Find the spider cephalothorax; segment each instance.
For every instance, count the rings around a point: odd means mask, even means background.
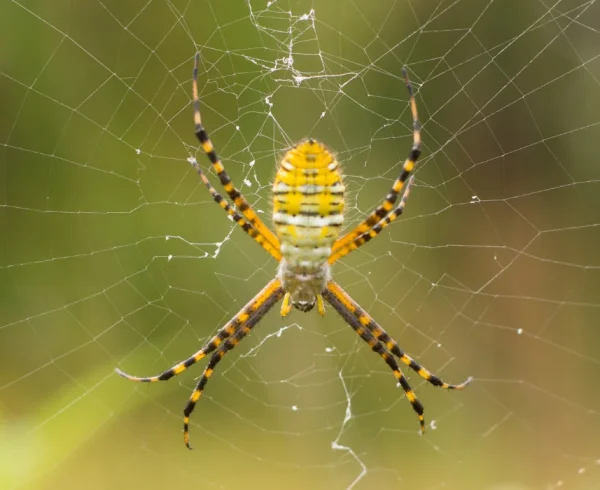
[[[311,311],[317,302],[318,308],[320,314],[324,315],[325,312],[321,293],[330,279],[329,266],[326,262],[321,264],[315,263],[314,266],[299,267],[291,268],[285,255],[280,262],[277,276],[282,283],[285,294],[281,309],[281,315],[285,317],[290,311],[292,306],[304,312]]]
[[[397,343],[330,277],[330,266],[347,254],[374,238],[403,212],[412,182],[410,175],[420,154],[420,127],[413,91],[405,69],[403,71],[409,94],[413,123],[413,145],[401,173],[380,205],[353,229],[340,237],[344,206],[344,189],[338,161],[324,145],[313,139],[303,140],[285,154],[278,169],[273,188],[275,234],[264,224],[229,178],[201,122],[197,83],[199,55],[196,55],[193,79],[193,98],[195,134],[234,206],[216,191],[197,162],[192,158],[194,167],[213,198],[241,228],[279,262],[278,274],[256,296],[195,354],[159,375],[150,377],[135,377],[118,370],[119,374],[133,381],[152,382],[167,380],[184,371],[210,353],[211,357],[184,410],[184,442],[189,449],[189,418],[216,366],[226,353],[239,343],[271,308],[283,297],[281,313],[285,317],[294,307],[307,313],[317,304],[318,312],[325,315],[324,301],[328,302],[350,326],[389,366],[418,416],[421,432],[425,429],[423,408],[398,365],[396,358],[433,385],[448,389],[463,389],[472,379],[457,385],[445,383],[404,353]],[[402,191],[400,202],[394,206]]]

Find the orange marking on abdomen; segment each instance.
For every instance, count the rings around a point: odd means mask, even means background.
[[[282,254],[291,264],[295,263],[305,269],[316,269],[325,262],[330,253],[332,244],[338,236],[343,222],[344,200],[344,187],[338,162],[325,146],[314,140],[305,140],[286,153],[277,172],[273,188],[273,219],[276,233],[281,243]]]

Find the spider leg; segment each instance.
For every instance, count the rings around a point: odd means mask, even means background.
[[[268,252],[278,261],[280,261],[282,256],[278,248],[273,247],[270,242],[266,241],[265,237],[260,233],[247,221],[233,209],[227,200],[222,196],[218,192],[212,185],[198,163],[194,160],[192,164],[196,170],[200,178],[207,188],[214,200],[220,207],[226,211],[229,216],[252,238]]]
[[[342,247],[335,252],[331,254],[328,260],[329,265],[331,265],[349,253],[368,242],[377,235],[392,222],[403,213],[407,201],[410,194],[410,189],[414,182],[414,176],[411,176],[407,184],[399,205],[384,218],[375,225],[368,231],[360,235],[353,241]]]
[[[374,210],[360,223],[353,229],[337,240],[333,245],[332,250],[333,254],[344,247],[352,243],[355,239],[368,231],[392,211],[393,206],[415,166],[416,162],[420,155],[421,138],[420,134],[421,126],[420,122],[418,118],[417,108],[412,85],[408,77],[406,66],[402,70],[409,94],[411,111],[413,120],[413,145],[407,159],[404,163],[402,171],[398,178],[394,182],[392,187],[382,203]]]
[[[219,347],[224,340],[231,336],[246,322],[266,303],[277,297],[281,289],[281,285],[280,280],[276,279],[269,282],[266,287],[262,290],[223,327],[198,351],[190,357],[158,375],[149,377],[136,377],[128,374],[117,368],[115,371],[121,376],[131,381],[140,382],[155,382],[168,380],[184,371],[199,361]]]
[[[199,58],[199,53],[196,53],[193,74],[193,105],[195,129],[196,136],[219,178],[222,185],[232,201],[241,213],[272,248],[279,250],[280,246],[278,238],[274,234],[262,221],[252,209],[247,201],[237,188],[233,184],[215,150],[206,130],[202,125],[200,111],[200,105],[197,82]]]
[[[462,390],[472,381],[472,377],[467,378],[465,381],[457,385],[449,384],[445,382],[415,361],[400,348],[396,341],[392,339],[382,327],[373,319],[334,281],[330,281],[322,295],[331,303],[331,298],[335,298],[336,301],[343,306],[347,314],[351,314],[358,322],[366,328],[395,355],[404,363],[432,385],[446,389],[453,390]]]
[[[254,307],[248,318],[239,327],[234,334],[227,338],[213,354],[200,379],[191,395],[187,405],[184,410],[184,442],[188,449],[192,449],[189,440],[189,422],[190,416],[193,411],[217,365],[229,350],[231,350],[241,341],[283,295],[283,290],[280,283],[277,279],[270,282],[276,288],[268,293],[266,293],[253,304]]]
[[[425,432],[424,408],[413,391],[395,359],[382,343],[373,334],[366,325],[362,324],[351,309],[347,306],[343,300],[333,293],[332,293],[329,287],[322,292],[323,298],[331,304],[331,305],[364,341],[370,346],[372,350],[380,355],[392,370],[398,382],[403,389],[413,409],[417,414],[420,425],[421,434]]]

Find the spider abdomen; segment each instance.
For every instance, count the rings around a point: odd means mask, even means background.
[[[289,273],[304,274],[318,274],[331,252],[331,247],[338,236],[343,223],[344,197],[344,187],[338,162],[325,146],[315,140],[310,139],[301,142],[285,154],[276,175],[273,190],[273,219],[276,233],[281,243],[281,252],[285,260]]]

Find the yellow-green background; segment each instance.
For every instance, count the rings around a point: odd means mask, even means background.
[[[0,5],[0,262],[0,487],[37,489],[204,488],[348,488],[366,470],[354,489],[391,488],[467,489],[600,488],[600,323],[599,185],[600,78],[600,8],[596,2],[451,1],[277,1],[267,10],[267,1],[89,1],[4,1]],[[269,216],[269,185],[278,157],[292,141],[311,135],[331,145],[344,165],[349,191],[348,221],[355,222],[388,191],[411,144],[410,117],[400,69],[408,63],[423,123],[423,156],[405,219],[334,269],[336,278],[411,354],[452,383],[472,374],[477,381],[462,393],[443,393],[409,376],[437,429],[419,438],[416,419],[389,371],[330,309],[324,319],[297,311],[283,322],[274,310],[219,367],[192,419],[192,453],[181,442],[181,412],[202,366],[164,385],[133,385],[113,374],[116,366],[138,375],[153,375],[193,352],[273,276],[277,264],[230,223],[209,198],[186,159],[198,155],[189,108],[191,65],[196,48],[201,50],[200,87],[204,120],[235,181],[251,180],[244,193]],[[347,389],[353,418],[345,422]],[[332,450],[333,441],[352,450]]]

